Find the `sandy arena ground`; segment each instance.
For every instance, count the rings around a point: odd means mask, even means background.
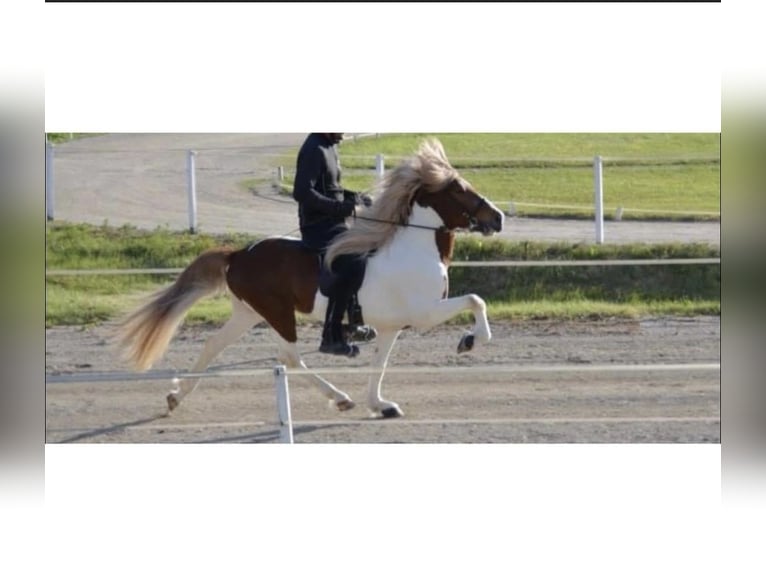
[[[383,397],[398,402],[406,416],[395,420],[372,420],[365,406],[366,374],[345,373],[327,377],[356,401],[356,409],[342,413],[332,409],[311,382],[298,376],[289,376],[295,442],[314,443],[667,443],[720,443],[720,370],[696,366],[720,363],[720,320],[715,316],[690,319],[655,319],[644,321],[500,323],[493,325],[493,341],[462,356],[455,353],[462,328],[443,326],[426,333],[403,332],[389,360],[392,367],[498,366],[498,373],[389,374],[383,382]],[[47,384],[46,442],[142,443],[275,442],[278,434],[274,383],[270,371],[275,363],[276,346],[270,330],[256,327],[223,352],[210,368],[264,369],[263,376],[207,378],[170,418],[164,416],[169,381],[78,383]],[[107,327],[49,329],[46,334],[46,369],[48,374],[81,373],[123,370],[109,344]],[[154,367],[159,370],[189,369],[212,330],[200,327],[182,328],[163,361]],[[309,367],[365,366],[370,348],[364,348],[359,358],[348,360],[316,354],[320,330],[308,325],[300,332],[302,352]],[[686,365],[673,370],[598,371],[595,367],[604,365]],[[538,369],[555,366],[576,369],[568,371],[519,370],[529,366]]]

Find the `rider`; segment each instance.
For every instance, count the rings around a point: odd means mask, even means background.
[[[323,254],[332,240],[341,233],[348,229],[345,219],[353,214],[357,205],[371,205],[371,196],[346,190],[340,185],[341,171],[336,145],[343,140],[343,133],[312,133],[307,137],[298,154],[293,197],[299,204],[299,217],[302,240],[306,246]],[[364,262],[357,256],[340,256],[333,262],[332,269],[337,277],[333,292],[329,299],[319,352],[353,357],[359,353],[358,347],[347,342],[342,322],[345,312],[349,310],[351,336],[360,340],[371,340],[375,335],[374,329],[361,325],[361,312],[355,302],[355,295],[361,285]]]

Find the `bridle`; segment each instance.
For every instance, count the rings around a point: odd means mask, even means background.
[[[470,212],[464,211],[462,215],[464,215],[468,219],[469,223],[468,231],[483,231],[483,226],[479,222],[477,218],[477,214],[483,207],[487,207],[489,205],[487,201],[483,196],[479,195],[479,200],[474,208]]]
[[[478,212],[484,207],[489,205],[488,201],[482,196],[477,194],[480,199],[470,211],[466,210],[461,211],[461,215],[468,220],[468,225],[467,229],[470,231],[483,231],[483,226],[479,222],[477,218]],[[369,221],[383,223],[405,227],[409,227],[434,231],[443,231],[449,229],[444,225],[437,227],[429,226],[405,222],[389,221],[365,216],[361,216],[354,214],[353,218]],[[413,195],[411,202],[415,202],[420,191]],[[450,182],[445,188],[452,184],[454,182]]]

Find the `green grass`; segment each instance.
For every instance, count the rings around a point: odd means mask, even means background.
[[[102,135],[98,133],[46,133],[46,140],[50,143],[56,144],[63,143],[77,139],[99,135]]]
[[[719,219],[720,205],[719,183],[720,165],[692,165],[659,167],[617,167],[604,171],[604,212],[614,212],[619,206],[626,209],[625,217],[642,218],[664,214],[667,218],[687,214],[688,219]],[[460,172],[478,191],[504,209],[510,200],[515,203],[517,214],[526,216],[545,215],[593,217],[593,174],[590,168],[533,168],[513,170],[491,169],[467,169]],[[360,190],[371,189],[375,181],[374,175],[352,174],[344,178],[344,186]],[[628,212],[631,208],[637,210],[652,210],[645,212]]]
[[[254,240],[255,236],[244,234],[213,235],[171,231],[167,228],[158,228],[151,232],[128,225],[117,227],[62,223],[57,222],[46,225],[46,262],[49,269],[80,269],[154,267],[177,267],[185,265],[205,249],[220,245],[243,245]]]
[[[453,295],[475,292],[481,285],[479,293],[490,301],[519,303],[524,302],[557,302],[606,301],[628,306],[658,304],[663,302],[720,300],[720,265],[715,264],[699,265],[652,265],[569,267],[560,266],[512,268],[468,267],[454,267],[450,269],[450,290]],[[511,260],[600,260],[623,259],[680,259],[720,257],[720,248],[705,244],[668,243],[664,244],[607,245],[580,244],[576,245],[560,242],[509,242],[496,239],[482,239],[467,236],[456,244],[454,261]]]
[[[475,292],[487,299],[490,318],[495,319],[554,318],[593,318],[617,316],[720,314],[720,265],[589,267],[481,268],[452,267],[450,271],[450,295]],[[183,268],[205,249],[224,244],[244,247],[255,238],[244,234],[219,236],[162,230],[144,231],[127,226],[119,228],[51,223],[46,226],[47,269]],[[172,275],[102,275],[98,276],[51,276],[46,278],[46,326],[95,324],[116,318],[138,305],[143,298],[174,280]],[[633,259],[719,257],[720,249],[702,244],[622,245],[573,245],[564,243],[514,242],[461,237],[456,245],[455,260],[509,260]],[[230,306],[226,295],[204,300],[193,308],[187,318],[190,323],[221,324],[229,317]]]
[[[443,144],[452,164],[458,168],[469,166],[475,161],[533,159],[557,159],[565,161],[576,159],[591,161],[596,154],[606,158],[615,158],[666,161],[670,158],[693,160],[705,159],[716,160],[720,157],[720,139],[718,134],[703,134],[598,133],[486,134],[461,133],[457,134],[391,134],[344,141],[340,147],[343,167],[355,167],[353,156],[374,156],[381,152],[388,158],[395,160],[414,152],[422,139],[436,136]]]
[[[580,299],[564,300],[539,299],[534,301],[488,301],[488,315],[491,320],[521,320],[544,319],[576,320],[585,319],[593,320],[611,318],[637,318],[649,316],[681,316],[720,315],[720,300],[680,300],[621,303],[608,301]],[[46,311],[46,327],[61,325],[93,325],[114,319],[131,310],[141,303],[142,299],[162,285],[158,285],[150,290],[126,294],[104,295],[94,295],[88,292],[76,292],[60,291],[55,287],[48,287]],[[219,296],[202,300],[190,310],[185,320],[186,324],[222,325],[230,316],[231,306],[227,296]],[[468,323],[472,321],[471,314],[465,313],[455,319],[456,323]],[[308,321],[305,317],[298,315],[299,323]],[[166,278],[165,285],[171,281]]]
[[[720,140],[718,134],[438,134],[452,163],[477,190],[503,208],[513,201],[518,215],[531,217],[542,216],[589,218],[593,217],[593,157],[600,154],[604,159],[604,201],[605,217],[611,219],[618,207],[624,208],[623,219],[720,220]],[[371,190],[376,181],[374,173],[375,154],[384,153],[387,169],[393,168],[401,158],[413,153],[426,134],[393,134],[345,141],[340,145],[344,187],[355,190]],[[285,156],[284,164],[287,168],[283,191],[291,193],[294,158]]]
[[[150,232],[127,226],[118,228],[80,224],[50,223],[46,226],[46,269],[118,269],[141,268],[183,268],[204,250],[219,245],[245,246],[256,238],[245,234],[234,234],[218,236],[171,231],[162,227]],[[61,324],[92,324],[113,318],[135,306],[142,296],[147,295],[172,281],[174,277],[164,274],[151,275],[138,275],[52,276],[46,278],[46,326]],[[228,302],[224,299],[217,302],[202,302],[189,314],[192,321],[217,321],[225,318],[223,308]]]
[[[451,267],[450,272],[450,291],[452,296],[477,292],[487,299],[489,316],[496,320],[555,319],[603,319],[609,317],[634,318],[663,315],[693,316],[698,315],[720,315],[720,264],[703,265],[555,267],[503,268],[481,268]],[[719,247],[699,243],[679,243],[616,245],[572,244],[561,242],[516,242],[468,237],[457,242],[454,261],[529,260],[556,260],[683,259],[720,257]],[[464,322],[471,321],[470,314],[464,314],[457,320]]]
[[[80,289],[66,288],[56,285],[48,285],[46,291],[46,327],[61,325],[92,325],[115,319],[134,309],[158,289],[173,282],[170,276],[164,276],[163,280],[154,285],[131,291],[110,294],[93,292],[88,285],[83,285]],[[212,298],[202,300],[192,308],[186,317],[186,324],[201,324],[222,325],[231,315],[231,306],[228,296],[220,295]]]

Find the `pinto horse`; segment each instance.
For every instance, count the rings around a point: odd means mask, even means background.
[[[376,373],[369,377],[367,406],[373,415],[385,418],[403,416],[400,406],[381,397],[381,386],[391,349],[401,331],[409,327],[425,331],[467,310],[473,313],[475,324],[459,341],[458,352],[470,351],[475,343],[486,343],[491,337],[484,300],[475,293],[448,299],[448,268],[453,252],[456,230],[464,229],[490,235],[503,229],[504,214],[480,194],[451,166],[439,140],[425,140],[417,152],[388,173],[377,185],[372,206],[359,211],[348,231],[337,237],[327,250],[324,263],[329,266],[341,254],[368,254],[366,272],[358,296],[366,322],[378,330],[370,366]],[[137,370],[146,370],[162,356],[188,309],[202,298],[229,288],[233,310],[231,318],[205,345],[192,370],[200,374],[218,354],[251,327],[264,321],[278,334],[278,360],[289,368],[300,368],[318,383],[320,391],[342,412],[355,406],[349,396],[321,377],[309,372],[297,350],[296,311],[322,321],[328,301],[318,288],[321,262],[316,252],[306,249],[298,238],[270,237],[244,249],[214,248],[202,254],[188,266],[171,286],[161,290],[122,322],[118,336],[126,357]],[[196,386],[200,379],[175,380],[167,401],[170,413]]]

